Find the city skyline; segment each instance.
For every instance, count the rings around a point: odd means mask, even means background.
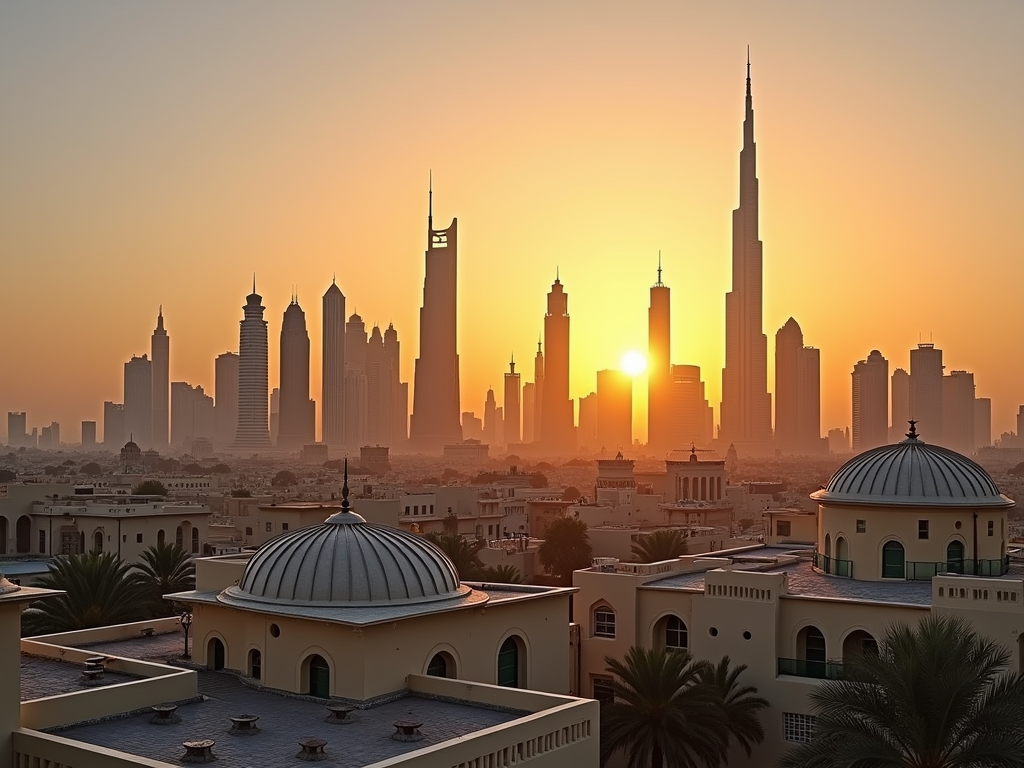
[[[213,358],[229,348],[247,274],[258,271],[274,337],[292,285],[321,293],[334,271],[353,308],[383,328],[391,321],[412,340],[422,278],[423,173],[434,167],[446,220],[458,216],[463,227],[459,301],[462,410],[480,411],[487,386],[498,383],[512,351],[527,360],[538,335],[544,290],[556,265],[573,292],[572,398],[591,392],[594,371],[616,366],[624,351],[645,348],[647,291],[660,247],[668,283],[675,287],[671,359],[701,365],[716,412],[725,335],[722,297],[728,289],[729,213],[735,206],[743,50],[750,41],[757,90],[761,231],[765,248],[764,329],[776,329],[792,314],[822,353],[822,430],[849,425],[849,373],[855,362],[877,347],[894,368],[909,368],[909,351],[921,340],[943,347],[950,367],[974,372],[979,397],[992,397],[994,434],[1014,428],[1024,364],[1005,354],[989,328],[1016,328],[1011,289],[1024,275],[1009,226],[1021,208],[1021,192],[1012,185],[1023,161],[1013,133],[1022,106],[1004,97],[1012,80],[1010,29],[1019,28],[1020,9],[993,4],[973,13],[944,4],[902,6],[874,25],[871,14],[818,10],[800,36],[784,28],[810,6],[791,4],[775,15],[749,5],[740,40],[720,13],[655,7],[620,29],[609,19],[584,19],[579,40],[566,40],[586,71],[566,66],[558,33],[569,29],[569,13],[552,9],[548,34],[514,23],[485,49],[463,45],[447,55],[433,51],[419,74],[401,60],[390,77],[365,86],[423,113],[435,98],[415,95],[454,78],[461,84],[408,149],[385,155],[366,139],[386,118],[361,116],[339,133],[337,108],[296,101],[297,116],[283,126],[266,115],[248,146],[228,149],[225,129],[235,118],[206,102],[192,66],[172,72],[177,56],[143,22],[155,13],[177,34],[186,34],[186,13],[134,10],[118,23],[145,27],[137,45],[153,43],[134,73],[123,72],[100,87],[100,104],[118,108],[137,74],[155,75],[160,87],[127,115],[137,143],[126,147],[105,112],[84,110],[84,131],[31,130],[71,103],[77,79],[128,60],[124,42],[113,41],[108,58],[71,73],[63,59],[40,71],[37,59],[62,42],[81,43],[83,30],[53,26],[30,7],[2,10],[6,83],[13,83],[15,121],[3,127],[4,146],[20,148],[4,185],[3,244],[19,287],[0,309],[0,321],[32,316],[34,327],[3,339],[0,411],[27,411],[32,425],[61,422],[64,439],[74,442],[80,420],[101,420],[103,401],[122,401],[119,365],[143,349],[155,309],[162,303],[173,343],[170,378],[213,389]],[[342,70],[313,24],[337,34],[337,12],[305,13],[270,37],[285,49],[300,39],[336,79]],[[155,149],[170,139],[150,118],[164,98],[215,119],[205,139],[190,125],[167,145],[181,172],[163,166]],[[83,285],[110,296],[77,319],[71,336],[34,310],[44,296],[63,302],[82,295]],[[251,41],[281,16],[267,8],[250,17],[238,44],[242,61],[262,70]],[[458,77],[471,51],[484,71],[509,84],[499,105],[470,75]],[[81,380],[67,393],[48,372],[56,349]],[[634,435],[646,436],[645,385],[635,382]],[[162,264],[161,280],[142,283],[127,258]],[[525,40],[535,54],[523,76],[513,79],[514,50]],[[528,103],[553,111],[545,123],[530,122],[512,110]],[[402,44],[411,63],[419,46],[403,28],[381,53]],[[461,32],[483,28],[488,14],[479,10],[457,21]],[[213,37],[199,38],[196,65],[211,66]],[[854,296],[890,311],[850,316]],[[351,20],[376,28],[382,21],[372,9],[358,8]],[[434,30],[456,17],[441,7],[422,22]],[[650,44],[675,32],[694,39],[689,47]],[[227,171],[246,167],[247,151],[267,154],[234,182]],[[212,65],[215,83],[253,76]],[[202,179],[202,193],[181,197],[185,175]],[[302,139],[325,160],[314,165],[288,135]],[[307,57],[280,75],[285,85],[311,65]],[[410,372],[420,349],[406,342],[401,367]],[[326,77],[309,81],[306,97],[329,92]],[[406,126],[382,131],[395,142],[416,132]],[[266,85],[270,104],[289,103],[284,91]],[[310,318],[311,348],[320,348],[319,318]],[[238,110],[250,120],[255,101],[239,96]],[[61,227],[43,227],[43,212],[60,214]],[[370,96],[360,90],[351,96],[355,114]],[[139,161],[155,164],[151,176],[132,170]],[[573,97],[564,109],[556,102],[570,83]],[[623,110],[600,113],[611,96]],[[60,168],[60,185],[39,186]],[[320,382],[320,362],[314,354],[311,379]],[[497,309],[495,290],[512,298]],[[280,366],[272,343],[269,370]],[[281,194],[301,188],[293,204]],[[174,232],[160,221],[173,214]]]

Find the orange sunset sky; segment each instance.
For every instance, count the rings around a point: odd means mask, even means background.
[[[171,339],[171,378],[213,389],[213,357],[237,346],[241,307],[255,271],[270,325],[271,387],[276,386],[281,318],[295,284],[311,336],[313,396],[319,401],[321,296],[335,272],[349,305],[370,324],[394,322],[402,345],[403,380],[412,381],[423,279],[428,169],[433,171],[435,225],[459,218],[462,409],[481,413],[488,385],[501,397],[501,377],[513,352],[528,382],[548,291],[557,269],[570,297],[573,397],[593,391],[596,369],[616,367],[625,351],[646,348],[647,302],[660,248],[673,302],[673,362],[701,365],[717,421],[724,353],[724,295],[730,288],[731,211],[737,204],[746,44],[751,46],[764,264],[764,326],[773,359],[775,332],[792,314],[822,358],[822,430],[850,424],[850,370],[875,347],[896,367],[908,367],[910,346],[931,339],[944,350],[946,368],[974,371],[979,395],[993,398],[993,433],[1011,429],[1023,398],[1024,156],[1021,45],[1024,2],[898,2],[441,3],[437,2],[3,3],[0,10],[0,412],[27,410],[30,427],[61,421],[64,442],[78,441],[80,419],[102,420],[102,400],[122,400],[123,362],[145,351],[161,303]],[[634,436],[646,438],[646,382],[639,379]]]

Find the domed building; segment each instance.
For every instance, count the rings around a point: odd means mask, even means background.
[[[341,509],[322,523],[283,533],[254,553],[197,560],[197,590],[174,595],[172,599],[192,605],[193,660],[211,669],[233,669],[271,688],[301,694],[366,701],[403,690],[407,674],[425,674],[556,693],[570,692],[569,596],[573,589],[514,585],[465,584],[442,551],[422,537],[384,525],[371,524],[351,509],[345,484]]]
[[[851,459],[834,474],[826,487],[810,495],[818,504],[816,563],[825,573],[867,581],[887,579],[927,580],[941,573],[1002,577],[1010,567],[1006,552],[1007,512],[1016,504],[1001,493],[987,472],[972,460],[953,451],[922,441],[913,423],[903,442],[870,450]]]
[[[685,649],[696,659],[717,663],[728,655],[733,666],[746,665],[740,683],[754,686],[771,705],[759,714],[766,738],[750,758],[740,750],[729,755],[730,766],[774,765],[792,746],[811,739],[816,721],[810,697],[821,680],[843,677],[845,667],[864,653],[874,653],[895,624],[914,625],[931,614],[959,616],[1009,654],[1011,671],[1024,670],[1024,565],[1008,554],[1007,515],[1015,503],[1002,494],[987,472],[969,458],[923,441],[912,424],[905,441],[863,452],[838,469],[825,487],[812,494],[817,510],[767,510],[765,516],[767,542],[655,563],[606,563],[574,574],[573,621],[580,626],[580,693],[598,698],[609,695],[608,657],[623,659],[631,646]]]

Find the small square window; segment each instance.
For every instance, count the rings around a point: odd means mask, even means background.
[[[268,532],[272,532],[273,529],[272,522],[266,522],[265,526],[265,530]]]
[[[791,536],[791,521],[787,520],[778,520],[776,523],[776,534],[779,536]]]
[[[994,521],[990,520],[991,521],[988,521],[987,533],[990,537],[994,535]]]
[[[245,535],[248,536],[252,536],[253,534],[253,529],[250,527],[246,527],[245,530]]]
[[[594,636],[598,637],[615,638],[615,613],[610,608],[604,607],[595,610],[594,615]]]
[[[139,532],[136,536],[136,542],[138,543],[142,543],[143,541],[143,534]]]
[[[856,533],[866,533],[866,521],[862,519],[858,519],[856,522]]]
[[[289,530],[289,524],[287,523],[282,523],[282,531],[286,531]]]
[[[805,743],[811,741],[814,734],[816,722],[816,718],[811,715],[792,713],[784,713],[784,741],[791,742]]]
[[[919,520],[918,527],[918,535],[919,539],[929,539],[929,520]]]

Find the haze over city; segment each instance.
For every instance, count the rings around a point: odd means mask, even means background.
[[[850,425],[850,370],[874,348],[901,368],[919,340],[942,347],[947,368],[973,371],[979,396],[993,398],[993,434],[1010,430],[1024,391],[1016,297],[1024,272],[1017,225],[1024,202],[1018,179],[1024,167],[1014,55],[1024,12],[1016,3],[945,3],[822,7],[814,3],[646,6],[640,9],[438,4],[422,7],[240,5],[153,7],[98,3],[54,13],[44,4],[0,8],[0,83],[7,108],[0,132],[5,171],[0,190],[0,235],[7,292],[0,309],[0,411],[27,411],[33,424],[62,421],[66,442],[76,441],[79,419],[102,419],[102,401],[122,399],[123,362],[146,351],[159,305],[172,338],[170,379],[213,388],[213,357],[238,346],[238,323],[254,272],[269,323],[270,386],[276,386],[281,316],[295,291],[305,310],[311,345],[311,397],[320,401],[320,297],[334,278],[368,326],[394,324],[402,343],[402,380],[412,382],[422,300],[428,175],[432,170],[434,227],[460,221],[458,327],[462,410],[481,412],[487,387],[499,394],[511,353],[527,381],[555,273],[571,298],[571,398],[594,391],[596,370],[617,367],[628,351],[647,351],[647,298],[661,255],[665,282],[673,289],[672,362],[700,364],[717,424],[725,350],[724,296],[730,289],[731,213],[737,206],[746,46],[751,48],[764,271],[764,332],[769,336],[768,383],[773,390],[774,334],[792,315],[821,354],[822,430]],[[636,381],[633,437],[646,440],[646,384]]]

